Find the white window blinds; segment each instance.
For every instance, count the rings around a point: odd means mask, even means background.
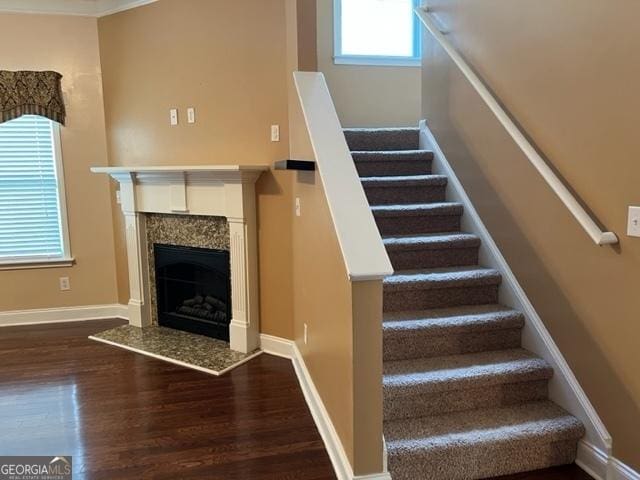
[[[61,258],[65,256],[61,218],[60,198],[58,188],[56,149],[57,135],[54,135],[54,126],[52,121],[44,117],[28,115],[0,124],[0,263]]]

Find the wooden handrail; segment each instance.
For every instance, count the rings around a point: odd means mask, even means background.
[[[440,30],[431,15],[428,7],[418,7],[415,11],[424,26],[438,42],[477,92],[530,162],[560,199],[593,241],[598,245],[617,244],[619,240],[615,233],[608,231],[602,231],[596,222],[582,206],[569,190],[542,158],[494,97],[485,85]]]

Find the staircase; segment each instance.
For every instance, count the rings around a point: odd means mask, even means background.
[[[585,434],[582,423],[546,398],[553,370],[545,361],[521,347],[522,313],[499,304],[498,288],[502,280],[499,271],[477,265],[480,240],[475,234],[461,232],[462,204],[446,201],[447,177],[431,174],[432,152],[420,150],[418,129],[346,129],[345,135],[375,219],[396,273],[384,280],[384,380],[384,429],[388,452],[389,470],[394,480],[435,480],[480,479],[572,463],[575,458],[578,440]]]

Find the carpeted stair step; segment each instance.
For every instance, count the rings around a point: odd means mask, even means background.
[[[385,278],[383,282],[383,304],[385,312],[402,311],[410,307],[417,310],[469,305],[494,304],[498,302],[498,287],[501,282],[501,275],[497,270],[475,266],[473,267],[461,267],[441,269],[396,271],[393,275]]]
[[[476,305],[421,311],[388,312],[384,314],[383,331],[383,357],[385,361],[418,358],[423,358],[516,348],[521,345],[521,331],[524,324],[524,317],[522,313],[500,305]]]
[[[344,130],[345,137],[350,150],[355,151],[373,151],[396,150],[415,150],[419,149],[419,128],[349,128]]]
[[[433,152],[422,150],[400,150],[396,151],[352,151],[351,153],[358,173],[361,177],[368,176],[393,176],[416,175],[426,175],[431,173],[432,162],[433,158]]]
[[[440,203],[427,203],[400,205],[388,205],[372,206],[371,209],[380,232],[383,236],[431,233],[460,231],[460,223],[463,212],[462,204],[455,202],[442,202]]]
[[[572,463],[575,459],[578,439],[584,435],[584,428],[578,420],[550,401],[542,401],[502,408],[461,412],[435,417],[415,418],[385,422],[384,429],[388,452],[389,469],[392,473],[394,480],[473,480],[516,473]]]
[[[367,177],[360,178],[370,205],[387,205],[407,203],[414,204],[418,203],[441,202],[445,200],[446,187],[448,180],[446,176],[438,175],[415,175],[411,176]]]
[[[547,399],[548,382],[554,372],[546,362],[520,347],[524,315],[497,303],[501,277],[498,271],[477,266],[481,241],[476,235],[460,233],[463,204],[446,201],[447,178],[432,174],[433,152],[419,150],[419,131],[411,128],[389,129],[346,129],[344,133],[383,241],[396,273],[386,278],[383,285],[384,430],[387,445],[389,470],[394,480],[472,480],[505,475],[570,463],[575,460],[578,440],[585,434],[581,422]]]
[[[437,415],[450,412],[488,408],[494,408],[546,399],[548,392],[548,381],[553,375],[553,370],[546,361],[520,348],[508,350],[493,351],[441,357],[385,362],[383,382],[384,392],[384,416],[386,420]]]
[[[481,242],[479,237],[472,234],[454,232],[445,233],[418,235],[408,235],[388,237],[382,239],[394,269],[429,268],[452,266],[474,265],[478,263],[478,255]]]

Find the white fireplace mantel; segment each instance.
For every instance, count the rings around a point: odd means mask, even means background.
[[[144,213],[179,214],[226,217],[229,225],[230,245],[232,316],[230,327],[230,348],[246,353],[259,347],[258,283],[255,183],[259,176],[270,167],[262,165],[238,165],[222,166],[209,166],[117,167],[93,167],[91,172],[108,174],[120,183],[120,201],[125,220],[130,289],[129,312],[129,324],[141,327],[149,326],[151,322],[149,280]]]

